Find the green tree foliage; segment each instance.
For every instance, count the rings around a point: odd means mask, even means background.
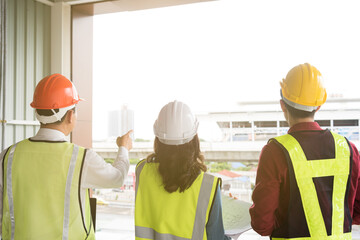
[[[114,161],[114,159],[110,158],[105,158],[105,160],[104,158],[105,162],[112,164]]]
[[[150,140],[139,138],[137,138],[133,141],[136,142],[150,142]]]
[[[244,167],[239,167],[234,170],[238,171],[248,171],[253,168],[251,167],[253,166],[248,166]]]
[[[130,159],[129,160],[129,161],[131,165],[135,165],[141,160],[137,158],[132,158]]]
[[[226,162],[214,162],[216,163],[211,163],[210,166],[210,172],[217,173],[215,172],[219,172],[225,169],[226,170],[231,170],[231,164],[230,164]]]
[[[129,160],[129,161],[131,165],[135,165],[141,160],[137,158],[132,158],[130,159]],[[108,163],[113,164],[114,160],[115,159],[109,158],[105,158],[104,160]]]

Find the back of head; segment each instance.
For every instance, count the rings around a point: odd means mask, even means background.
[[[78,92],[72,82],[64,76],[60,74],[52,74],[42,79],[37,85],[35,89],[33,97],[33,102],[29,105],[36,109],[36,117],[42,124],[46,124],[60,122],[68,110],[73,109],[77,103],[83,99],[79,98]]]
[[[314,113],[318,107],[325,103],[327,96],[325,87],[323,86],[321,73],[313,66],[307,63],[296,66],[289,71],[285,79],[280,82],[281,88],[281,96],[286,105],[292,107],[290,108],[295,114],[298,110],[300,115],[302,115],[301,112],[308,113]]]
[[[165,190],[169,192],[175,192],[178,188],[182,192],[191,186],[193,182],[199,174],[201,170],[206,171],[206,167],[204,164],[204,158],[200,151],[200,144],[197,134],[198,122],[188,106],[181,102],[175,101],[169,103],[162,108],[157,119],[154,124],[154,133],[156,137],[155,139],[154,148],[155,153],[148,157],[148,161],[154,161],[159,163],[159,172],[162,177]]]

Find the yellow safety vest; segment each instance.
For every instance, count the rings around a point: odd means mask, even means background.
[[[299,190],[307,224],[309,229],[310,237],[284,238],[272,237],[273,240],[283,240],[287,239],[306,240],[348,240],[352,239],[351,232],[344,233],[344,208],[346,191],[350,170],[350,151],[349,146],[345,138],[337,134],[331,132],[335,143],[335,159],[324,159],[308,161],[302,148],[297,140],[289,134],[277,137],[274,139],[286,149],[289,154],[293,168],[297,185]],[[333,186],[332,209],[332,224],[331,235],[328,237],[325,225],[313,179],[317,177],[327,177],[334,176]]]
[[[146,239],[161,240],[207,240],[206,229],[206,225],[208,221],[211,208],[216,192],[217,187],[221,179],[203,172],[194,181],[190,188],[180,193],[179,190],[170,194],[164,189],[161,176],[158,171],[159,163],[148,163],[144,160],[137,165],[136,172],[135,230],[135,234],[136,240]]]
[[[85,149],[71,143],[65,142],[44,142],[32,141],[27,139],[17,143],[9,148],[3,160],[3,206],[2,229],[2,239],[9,240],[66,240],[95,239],[94,231],[92,223],[88,191],[86,194],[85,203],[85,209],[82,209],[80,201],[80,190],[81,172],[85,155]]]

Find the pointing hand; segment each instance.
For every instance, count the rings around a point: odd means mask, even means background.
[[[122,147],[124,147],[128,150],[132,149],[132,140],[130,136],[130,134],[134,131],[132,130],[128,131],[127,133],[120,137],[117,137],[116,144],[117,142],[118,147],[124,146]]]

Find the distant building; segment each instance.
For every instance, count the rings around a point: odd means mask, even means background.
[[[111,111],[109,112],[108,125],[108,137],[116,137],[124,134],[129,130],[134,128],[134,111],[130,109],[127,108],[127,106],[123,106],[121,110],[117,110]]]
[[[216,122],[222,132],[222,141],[226,142],[239,141],[266,141],[271,138],[281,135],[286,134],[289,128],[287,123],[280,108],[279,101],[266,101],[262,102],[250,102],[238,103],[238,108],[230,112],[211,112],[204,114],[198,114],[197,117],[200,121],[211,121]],[[354,99],[334,98],[328,99],[315,116],[315,120],[319,123],[322,128],[326,128],[338,133],[346,137],[350,140],[359,143],[360,137],[359,133],[360,127],[359,123],[360,115],[360,99]]]
[[[245,176],[238,174],[238,173],[227,170],[223,170],[212,175],[222,178],[222,189],[226,195],[227,194],[229,193],[233,196],[239,199],[244,201],[251,202],[251,183],[250,178],[249,176]]]
[[[224,169],[224,170],[217,172],[217,174],[231,178],[234,178],[242,176],[234,172]]]

